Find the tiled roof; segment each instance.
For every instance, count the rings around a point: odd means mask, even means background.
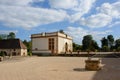
[[[20,39],[8,39],[6,40],[0,40],[0,49],[27,49],[27,48],[22,42]]]

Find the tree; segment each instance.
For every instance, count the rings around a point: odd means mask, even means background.
[[[109,49],[108,45],[108,41],[104,36],[101,41],[102,47],[102,51],[108,51],[108,47]]]
[[[109,47],[108,46],[108,41],[104,36],[101,41],[102,47],[103,48],[105,46]]]
[[[112,51],[113,49],[112,50],[113,47],[114,39],[113,35],[109,35],[107,36],[108,42],[108,46]]]
[[[94,40],[93,39],[92,35],[86,35],[85,37],[84,35],[82,42],[82,46],[83,50],[88,51],[88,50],[95,51],[97,49],[99,49],[99,47],[96,41]]]
[[[0,53],[0,56],[4,56],[4,52],[2,50]]]
[[[7,36],[7,34],[0,34],[0,40],[5,39],[15,39],[15,37],[16,37],[14,32],[10,32]]]
[[[1,34],[0,36],[0,40],[2,40]]]
[[[75,43],[73,43],[73,51],[76,51],[81,50],[82,46],[79,45]]]
[[[93,52],[94,51],[99,50],[99,47],[96,41],[94,40],[92,40],[91,48]]]
[[[5,34],[0,34],[0,40],[5,39],[7,39],[7,35]]]
[[[15,39],[16,37],[16,36],[14,32],[10,32],[8,36],[7,34],[7,39]]]
[[[102,51],[106,52],[110,51],[110,48],[107,46],[103,46]]]
[[[115,42],[115,47],[117,51],[120,49],[120,39],[117,39]]]
[[[119,48],[118,46],[117,51],[120,52],[120,47]]]

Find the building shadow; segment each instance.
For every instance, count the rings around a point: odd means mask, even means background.
[[[101,62],[103,66],[101,70],[97,71],[96,70],[96,74],[93,76],[92,80],[120,80],[120,58],[103,58],[102,57]]]

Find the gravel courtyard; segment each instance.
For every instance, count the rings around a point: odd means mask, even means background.
[[[101,59],[103,68],[99,71],[87,71],[84,69],[85,65],[85,63],[84,61],[88,58],[76,57],[20,57],[18,58],[13,59],[2,61],[4,62],[0,62],[0,80],[120,80],[120,58],[103,58]]]

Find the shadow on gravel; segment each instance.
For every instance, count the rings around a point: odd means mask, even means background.
[[[84,69],[86,68],[75,68],[72,70],[80,72],[85,72],[88,71]]]
[[[92,80],[120,80],[120,58],[102,58],[102,64],[103,66],[101,70],[96,72],[96,74],[94,75]]]

